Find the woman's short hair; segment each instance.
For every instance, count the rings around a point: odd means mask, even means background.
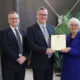
[[[76,18],[72,17],[69,21],[68,23],[68,27],[70,27],[70,25],[73,21],[76,22],[76,23],[80,29],[80,21]]]

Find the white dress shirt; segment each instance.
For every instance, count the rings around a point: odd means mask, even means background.
[[[10,26],[10,27],[12,30],[16,38],[17,38],[15,30],[16,28],[19,33],[22,45],[23,45],[22,36],[17,26],[15,29],[14,27]],[[19,53],[19,56],[22,56],[23,54],[24,53]]]
[[[10,26],[10,27],[15,35],[16,37],[16,34],[15,29],[16,29],[18,30],[20,37],[22,43],[23,41],[22,40],[22,36],[20,32],[18,28],[18,26],[15,28],[14,27]]]

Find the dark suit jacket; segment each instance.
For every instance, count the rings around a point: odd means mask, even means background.
[[[49,62],[48,57],[49,56],[45,54],[46,52],[46,50],[48,47],[42,32],[38,24],[37,23],[27,29],[27,38],[29,45],[29,46],[32,51],[31,60],[32,68],[36,69],[43,68],[48,68],[49,64],[48,60]],[[54,34],[54,30],[52,26],[47,24],[47,28],[49,33],[49,37],[50,36]],[[52,64],[53,62],[53,55],[52,57]]]
[[[16,70],[19,66],[23,66],[25,64],[20,65],[19,62],[18,64],[16,60],[19,58],[19,49],[17,41],[15,35],[11,29],[12,28],[8,28],[8,29],[1,31],[2,40],[1,41],[2,51],[2,55],[1,59],[2,63],[2,69],[8,69],[6,68],[11,69],[15,69]],[[24,42],[25,37],[25,33],[21,31],[21,33],[23,41],[23,55],[27,57],[27,53],[24,47],[25,47]],[[26,47],[26,49],[27,49],[27,48]]]

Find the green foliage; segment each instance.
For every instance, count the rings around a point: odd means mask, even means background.
[[[67,14],[65,15],[67,16],[62,16],[62,20],[61,24],[56,27],[55,26],[55,30],[56,34],[69,34],[70,32],[70,30],[69,30],[67,25],[70,18],[71,18],[71,14],[69,13]]]
[[[76,15],[76,18],[80,20],[80,12],[79,11]]]
[[[61,72],[62,68],[62,57],[58,52],[57,50],[55,53],[55,60],[56,60],[54,64],[55,72]]]
[[[71,17],[71,13],[68,12],[65,17],[64,15],[62,18],[62,23],[56,27],[53,29],[55,29],[55,33],[58,34],[66,34],[66,35],[70,33],[70,30],[69,30],[67,25],[69,20],[72,16]],[[57,50],[55,54],[56,58],[56,61],[54,65],[55,71],[57,72],[61,72],[61,70],[62,66],[61,68],[62,62],[62,57],[58,52]],[[76,18],[80,20],[80,13],[79,11],[76,15]]]
[[[66,35],[70,33],[70,31],[67,25],[70,18],[71,18],[71,14],[69,12],[65,15],[67,16],[62,16],[62,18],[61,25],[60,23],[57,27],[53,28],[55,29],[55,34],[66,34]],[[58,52],[57,50],[55,54],[56,61],[54,65],[55,71],[56,72],[61,72],[61,67],[62,69],[61,65],[62,67],[62,57]]]
[[[55,33],[58,34],[66,34],[66,35],[70,33],[70,30],[69,30],[67,25],[69,20],[72,16],[70,12],[67,11],[66,16],[63,16],[62,19],[62,23],[56,27],[53,29],[55,29]],[[55,72],[61,72],[62,64],[62,57],[58,52],[57,50],[55,54],[56,58],[55,56],[56,60],[55,65],[54,63]],[[80,20],[80,13],[79,11],[76,15],[76,18]]]

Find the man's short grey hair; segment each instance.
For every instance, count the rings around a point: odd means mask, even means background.
[[[80,21],[76,18],[72,17],[69,21],[68,23],[68,27],[70,27],[70,25],[72,22],[72,21],[76,22],[76,23],[80,29]]]
[[[42,10],[47,10],[47,12],[48,12],[47,8],[43,7],[40,7],[37,11],[37,15],[39,11]]]
[[[17,14],[19,17],[19,14],[15,11],[11,11],[10,13],[9,11],[8,17],[9,19],[10,14]]]

